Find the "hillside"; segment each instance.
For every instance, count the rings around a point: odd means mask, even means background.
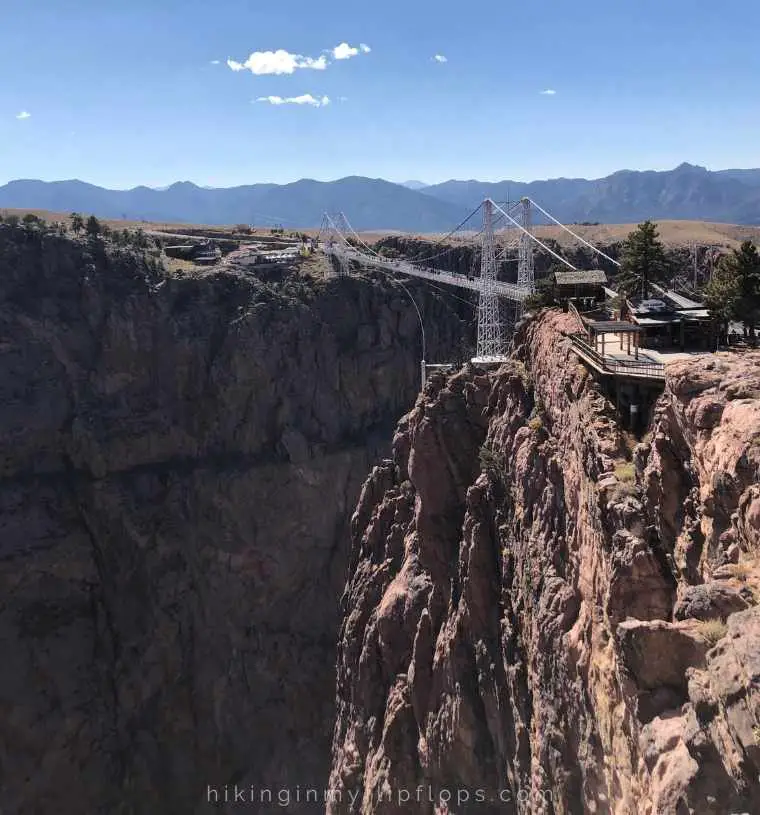
[[[665,245],[674,248],[687,248],[693,243],[724,248],[738,248],[741,242],[748,239],[760,244],[760,227],[698,221],[659,221],[657,225],[661,239]],[[214,235],[220,231],[227,232],[232,236],[234,223],[220,224],[135,220],[115,218],[105,218],[101,220],[112,229],[142,229],[149,233],[163,233],[169,235],[204,232]],[[576,234],[604,250],[624,240],[635,227],[635,223],[620,224],[573,225],[572,229]],[[558,226],[536,225],[532,231],[541,240],[551,239],[567,249],[581,248],[581,243]],[[2,208],[0,215],[13,214],[20,216],[31,213],[49,223],[58,222],[68,222],[70,212],[28,208]],[[384,230],[360,229],[363,240],[371,244],[389,237],[409,235],[405,231],[388,229]],[[413,232],[415,239],[435,241],[441,238],[442,232]],[[470,245],[476,239],[470,234],[449,239],[446,243]],[[252,237],[258,239],[269,234],[270,228],[265,226],[254,230]],[[314,236],[320,231],[315,228],[302,228],[305,233]],[[503,240],[503,233],[497,233],[497,241]]]
[[[88,212],[104,218],[218,224],[248,223],[304,229],[318,227],[324,212],[344,211],[356,230],[397,230],[409,232],[449,232],[488,196],[499,202],[530,196],[564,223],[593,222],[623,224],[647,220],[681,220],[760,225],[760,169],[711,171],[684,163],[670,172],[621,171],[600,179],[552,179],[527,183],[510,181],[490,182],[452,180],[427,187],[416,181],[396,184],[380,179],[353,176],[330,182],[303,179],[286,185],[258,184],[208,189],[183,181],[161,190],[141,186],[128,190],[110,190],[76,180],[49,182],[19,179],[0,187],[0,207]]]

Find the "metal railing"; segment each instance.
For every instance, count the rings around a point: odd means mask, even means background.
[[[616,359],[604,356],[597,351],[587,342],[586,335],[582,334],[568,334],[571,344],[599,370],[618,376],[630,376],[661,380],[665,380],[665,365],[659,362],[638,360],[633,361]]]
[[[568,299],[568,310],[576,319],[578,326],[583,330],[585,327],[582,319],[576,307],[572,301]]]
[[[378,267],[394,273],[415,277],[480,292],[482,288],[482,283],[479,277],[474,277],[433,268],[422,268],[402,259],[386,259],[339,246],[324,246],[323,251],[340,259],[349,260],[355,260],[366,265]],[[497,294],[514,301],[522,302],[530,293],[527,287],[501,281],[495,281],[493,285]]]

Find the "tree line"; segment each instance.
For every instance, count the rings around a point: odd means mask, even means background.
[[[160,247],[160,243],[156,240],[152,241],[141,228],[134,230],[124,230],[112,229],[93,215],[86,217],[77,212],[72,212],[69,217],[68,225],[64,222],[58,221],[48,222],[32,213],[28,213],[22,216],[14,214],[0,214],[0,224],[22,228],[39,233],[50,234],[56,234],[63,237],[71,233],[78,237],[83,234],[90,240],[95,240],[99,239],[110,242],[117,246],[128,247],[139,249],[148,249],[153,246]]]

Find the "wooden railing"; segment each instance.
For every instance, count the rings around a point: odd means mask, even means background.
[[[634,361],[620,360],[604,356],[597,351],[587,342],[585,334],[570,334],[569,337],[573,346],[599,370],[619,376],[630,376],[661,380],[665,380],[665,364],[648,360],[638,360]]]

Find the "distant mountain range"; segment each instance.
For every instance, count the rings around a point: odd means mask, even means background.
[[[601,179],[557,179],[529,182],[449,181],[429,186],[413,181],[397,184],[380,179],[349,177],[327,183],[306,179],[285,185],[257,184],[226,188],[207,188],[181,181],[161,190],[142,186],[127,190],[109,190],[76,180],[52,182],[17,180],[0,187],[0,207],[86,213],[116,219],[215,224],[247,223],[302,228],[319,226],[324,212],[344,211],[357,230],[383,229],[416,232],[438,232],[452,229],[487,196],[501,202],[528,195],[563,222],[633,223],[649,218],[656,220],[699,220],[753,225],[760,224],[760,169],[737,169],[710,171],[687,163],[669,171],[620,171]]]

